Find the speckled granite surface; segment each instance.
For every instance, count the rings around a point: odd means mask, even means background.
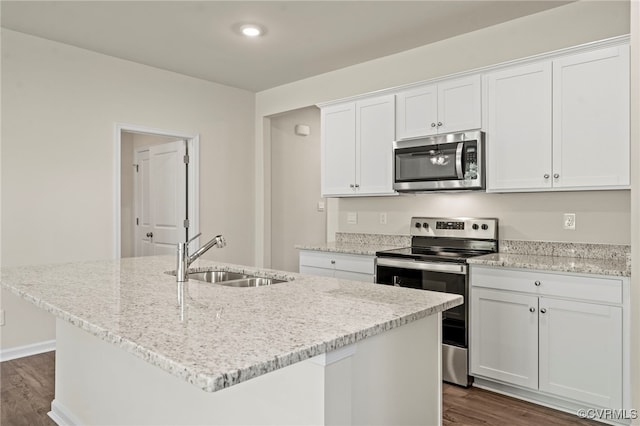
[[[295,363],[339,348],[460,304],[463,298],[454,295],[322,277],[316,277],[200,260],[193,265],[201,269],[229,270],[264,276],[285,278],[294,281],[258,288],[234,288],[191,280],[184,287],[184,305],[179,307],[176,279],[164,272],[175,269],[174,257],[150,257],[109,261],[8,268],[1,269],[2,286],[52,314],[81,328],[103,340],[113,344],[206,391],[216,391]]]
[[[499,250],[501,253],[514,254],[522,254],[548,256],[556,256],[577,258],[626,260],[630,253],[630,246],[624,245],[581,243],[553,242],[535,241],[508,240],[500,240],[499,245]]]
[[[499,253],[469,259],[467,263],[494,266],[581,273],[586,273],[617,276],[630,276],[630,246],[625,245],[534,241],[514,240],[499,240]],[[295,245],[299,249],[353,254],[374,255],[378,251],[400,247],[406,247],[411,245],[411,236],[395,235],[347,233],[336,233],[336,243],[322,243],[314,245]]]
[[[295,249],[351,254],[374,256],[377,251],[392,249],[400,247],[406,247],[411,245],[411,237],[399,235],[367,234],[357,233],[342,233],[338,232],[336,235],[336,241],[328,243],[308,244],[303,244],[295,245]]]
[[[346,243],[335,242],[329,243],[308,244],[302,245],[295,245],[295,248],[301,250],[307,250],[327,252],[360,255],[375,256],[376,252],[378,251],[396,248],[399,246],[395,246],[376,244]]]
[[[615,276],[630,276],[630,266],[626,258],[606,259],[599,259],[579,257],[555,256],[524,254],[496,253],[467,259],[467,263],[480,265],[552,271],[563,272],[582,273]]]

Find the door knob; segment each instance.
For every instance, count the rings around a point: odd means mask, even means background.
[[[153,232],[150,232],[146,233],[146,236],[150,238],[153,238]]]
[[[436,127],[436,123],[433,123],[432,121],[431,126],[432,127]]]
[[[437,124],[438,126],[442,126],[444,124],[442,122],[438,122]]]
[[[554,178],[557,178],[555,179],[559,178],[560,175],[556,173],[555,175],[554,173]]]
[[[548,174],[544,174],[544,178],[547,179],[551,176]]]
[[[541,282],[539,281],[535,281],[534,284],[536,286],[540,286],[541,284]]]

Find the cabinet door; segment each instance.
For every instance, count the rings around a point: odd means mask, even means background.
[[[353,195],[355,183],[356,133],[356,113],[355,102],[323,108],[321,112],[322,128],[322,196],[345,195]]]
[[[538,297],[477,288],[471,288],[471,327],[470,342],[471,374],[499,380],[513,384],[534,389],[538,389]]]
[[[438,87],[438,121],[437,125],[438,133],[447,133],[473,129],[477,129],[481,127],[481,79],[479,75],[440,83]]]
[[[396,98],[396,139],[407,139],[425,136],[437,134],[437,110],[438,106],[437,97],[437,85],[429,85],[397,93]]]
[[[554,143],[553,162],[554,186],[564,188],[605,187],[624,187],[630,184],[629,170],[630,166],[629,123],[629,46],[618,46],[570,56],[556,60],[553,64],[553,133]]]
[[[394,96],[390,95],[357,102],[356,119],[356,193],[360,195],[375,194],[393,194],[393,157],[392,146],[394,138]]]
[[[549,61],[508,69],[490,74],[486,76],[487,114],[486,148],[487,152],[487,191],[531,190],[551,188],[552,184],[552,88],[551,65]]]
[[[622,312],[620,307],[600,305],[547,298],[540,298],[539,330],[540,372],[540,390],[580,401],[595,406],[610,408],[622,408]]]

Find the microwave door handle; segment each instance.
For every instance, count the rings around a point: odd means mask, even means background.
[[[462,159],[463,153],[464,142],[460,142],[457,144],[456,153],[456,159],[455,163],[456,167],[456,173],[459,180],[463,179]]]

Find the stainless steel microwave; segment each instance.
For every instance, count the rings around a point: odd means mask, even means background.
[[[483,190],[485,186],[484,141],[484,133],[478,130],[465,132],[440,135],[408,140],[395,141],[393,145],[394,157],[394,190],[401,192],[440,191],[453,190]]]

